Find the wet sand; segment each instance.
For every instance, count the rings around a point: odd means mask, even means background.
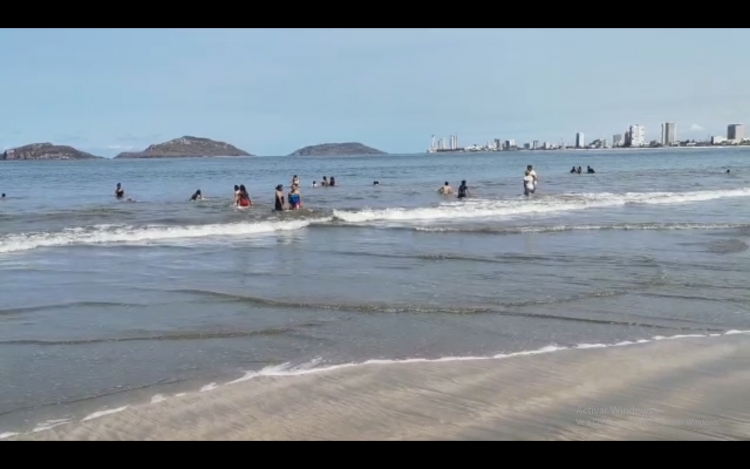
[[[27,435],[19,435],[12,439],[53,440],[630,440],[737,440],[750,438],[750,335],[734,335],[708,338],[685,338],[618,347],[578,349],[501,359],[364,365],[294,376],[260,377],[151,404],[133,405],[120,412]]]

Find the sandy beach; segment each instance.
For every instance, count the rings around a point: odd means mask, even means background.
[[[12,438],[28,440],[478,440],[737,440],[750,438],[750,403],[746,398],[750,383],[750,337],[741,333],[729,336],[667,340],[617,347],[589,347],[501,359],[359,365],[292,376],[263,376],[155,402],[131,406],[108,415]]]

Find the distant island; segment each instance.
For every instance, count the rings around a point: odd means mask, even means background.
[[[62,145],[57,145],[50,143],[35,143],[7,150],[0,155],[0,160],[80,160],[101,159],[102,157],[93,155],[76,149],[70,146]]]
[[[141,152],[124,152],[119,154],[114,158],[128,158],[132,159],[143,158],[184,158],[217,157],[224,156],[228,157],[239,156],[254,156],[249,153],[227,143],[204,138],[189,136],[184,136],[163,143],[151,145]]]
[[[385,155],[385,152],[369,147],[360,143],[351,142],[345,143],[328,143],[304,147],[292,153],[288,156],[348,156],[371,155]]]

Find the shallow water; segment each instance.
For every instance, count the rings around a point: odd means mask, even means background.
[[[116,402],[129,400],[127,390],[169,383],[204,382],[282,363],[340,363],[363,360],[509,353],[548,346],[635,340],[661,335],[713,333],[750,329],[748,246],[750,234],[750,152],[746,149],[684,149],[674,150],[555,152],[331,158],[270,158],[0,163],[0,191],[9,194],[0,206],[0,433],[36,424],[41,416],[65,417],[73,404],[108,395]],[[294,173],[302,177],[303,212],[272,214],[273,186],[289,182]],[[455,187],[465,178],[476,197],[463,203],[434,193],[446,178]],[[524,165],[533,164],[541,180],[540,190],[531,200],[521,196]],[[246,212],[230,207],[233,184],[246,184],[256,206]],[[111,194],[119,181],[136,203],[115,201]],[[309,187],[324,175],[337,177],[336,188]],[[594,166],[597,174],[568,174],[573,166]],[[210,199],[196,203],[186,201],[198,187]]]

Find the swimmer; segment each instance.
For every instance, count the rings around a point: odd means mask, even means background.
[[[124,188],[123,189],[121,183],[117,183],[115,191],[115,195],[117,199],[119,199],[123,198],[125,193]]]
[[[577,173],[576,167],[574,165],[570,171],[571,174],[573,174]]]
[[[335,179],[332,175],[330,178],[329,185],[330,187],[334,187],[336,183],[335,184]]]
[[[527,196],[534,194],[535,190],[534,178],[531,175],[531,171],[527,170],[523,179],[524,195]]]
[[[4,193],[2,193],[0,197],[0,199],[4,199],[6,198],[6,194]]]
[[[458,189],[458,192],[457,197],[460,199],[466,198],[470,196],[471,196],[471,192],[470,192],[466,183],[466,180],[462,180],[460,185]]]
[[[536,171],[534,170],[532,165],[528,165],[526,169],[529,173],[529,175],[533,178],[534,182],[534,190],[538,184],[538,177]],[[580,167],[579,169],[579,174],[580,172]]]
[[[595,173],[594,169],[590,166],[587,166],[587,174],[593,174]]]
[[[302,208],[301,199],[301,195],[297,185],[293,185],[290,191],[288,196],[289,208],[291,210],[298,210]]]
[[[244,185],[239,185],[239,193],[237,201],[237,206],[245,208],[252,206],[251,201],[248,193]]]
[[[321,185],[324,187],[330,186],[328,180],[326,176],[323,176]]]
[[[443,186],[438,189],[437,192],[442,195],[452,195],[454,192],[452,188],[450,187],[449,182],[446,181]]]
[[[283,185],[280,184],[276,186],[275,195],[274,207],[274,211],[285,211],[284,203],[285,205],[283,189]]]
[[[315,181],[313,181],[312,186],[314,188],[318,187],[317,186],[317,182]]]
[[[191,196],[190,200],[192,201],[203,200],[203,197],[200,189],[199,189]]]
[[[379,181],[374,181],[373,184],[373,186],[378,186],[380,184]]]

